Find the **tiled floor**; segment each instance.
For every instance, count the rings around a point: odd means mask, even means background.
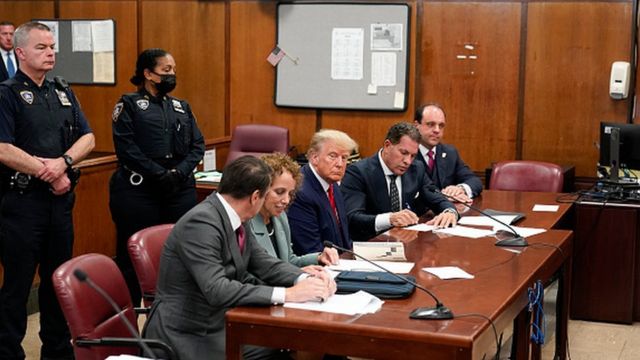
[[[569,321],[569,343],[570,359],[577,360],[623,360],[640,359],[640,322],[633,325],[623,325],[577,321]],[[39,314],[29,315],[28,332],[23,344],[27,354],[27,359],[39,359],[39,351],[40,343],[37,333],[38,328]],[[553,359],[553,342],[544,345],[543,359]],[[501,359],[508,359],[508,355],[502,355]],[[548,329],[553,324],[548,323]],[[144,319],[141,319],[141,326]]]

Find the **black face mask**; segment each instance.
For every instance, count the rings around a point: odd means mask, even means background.
[[[177,84],[176,75],[172,74],[161,74],[153,73],[155,74],[159,76],[160,76],[161,80],[159,83],[154,83],[159,93],[163,94],[167,94],[174,90]]]

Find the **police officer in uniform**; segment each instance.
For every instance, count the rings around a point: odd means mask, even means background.
[[[24,359],[25,355],[21,342],[25,334],[27,323],[26,305],[36,268],[39,264],[40,285],[38,290],[40,317],[41,359],[72,359],[73,355],[68,328],[52,287],[51,276],[55,269],[72,256],[73,233],[72,210],[75,198],[73,191],[75,176],[72,165],[84,158],[94,147],[95,139],[75,97],[63,80],[51,81],[44,78],[55,65],[54,38],[48,27],[42,23],[31,22],[21,25],[15,32],[14,41],[20,65],[15,77],[0,84],[0,177],[6,187],[0,205],[0,259],[4,267],[4,283],[0,292],[0,359]]]
[[[166,223],[174,223],[185,213],[195,205],[197,201],[193,171],[202,158],[205,150],[204,141],[188,103],[168,95],[176,87],[175,62],[172,55],[161,49],[147,49],[140,54],[137,60],[135,74],[130,81],[139,88],[137,92],[123,95],[115,107],[112,116],[113,141],[120,165],[110,181],[110,210],[117,229],[117,242],[116,261],[125,278],[135,305],[141,302],[141,291],[127,251],[127,239],[137,231],[150,226]]]

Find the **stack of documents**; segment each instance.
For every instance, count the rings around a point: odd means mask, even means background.
[[[220,182],[223,174],[217,171],[203,171],[201,172],[196,172],[194,176],[197,182],[212,183],[218,183]]]
[[[330,297],[324,302],[311,301],[302,303],[296,303],[286,302],[283,307],[290,308],[319,311],[342,314],[351,315],[375,313],[382,307],[383,301],[376,297],[363,291],[359,291],[353,294],[341,295],[336,294]]]
[[[369,260],[403,261],[407,261],[404,251],[404,244],[401,242],[353,242],[353,251],[356,253]]]

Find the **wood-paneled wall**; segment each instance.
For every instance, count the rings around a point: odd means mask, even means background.
[[[609,83],[611,64],[615,61],[628,61],[631,35],[630,23],[632,6],[630,2],[562,2],[544,3],[529,3],[524,106],[522,157],[526,159],[549,160],[562,164],[575,163],[577,176],[595,176],[599,151],[594,144],[599,143],[599,122],[603,120],[622,122],[626,121],[628,103],[624,100],[612,100],[609,95]]]
[[[273,102],[275,71],[265,58],[276,43],[276,2],[261,0],[94,0],[43,0],[39,1],[0,1],[0,14],[17,23],[40,17],[83,18],[112,18],[116,20],[117,82],[115,86],[74,86],[97,137],[97,151],[112,151],[110,112],[121,93],[134,90],[128,80],[133,72],[137,53],[147,47],[162,47],[174,54],[178,67],[178,85],[175,95],[190,101],[206,139],[228,136],[236,125],[248,123],[266,123],[289,127],[292,144],[304,151],[313,132],[323,127],[340,129],[349,133],[359,142],[363,156],[371,155],[380,145],[389,125],[398,121],[411,121],[415,107],[424,101],[438,101],[445,107],[448,118],[445,140],[457,145],[471,168],[479,172],[495,161],[506,159],[531,159],[575,164],[577,176],[593,176],[598,155],[593,143],[598,141],[598,123],[602,120],[625,122],[630,102],[612,100],[608,95],[608,80],[611,62],[630,59],[632,0],[608,1],[464,1],[399,0],[383,1],[408,3],[411,8],[411,23],[408,110],[403,113],[355,111],[324,111],[277,108]],[[476,55],[476,59],[458,59],[458,55]]]

